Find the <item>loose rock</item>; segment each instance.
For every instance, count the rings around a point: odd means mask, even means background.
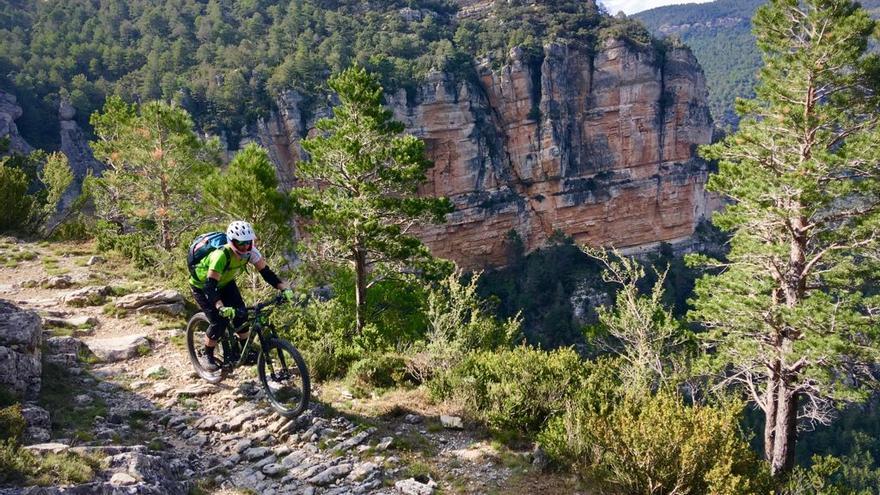
[[[443,426],[448,429],[456,429],[460,430],[464,428],[463,424],[463,420],[459,417],[455,416],[441,415],[440,417],[440,421]]]
[[[78,307],[89,306],[97,306],[105,303],[109,294],[112,292],[110,286],[88,286],[69,293],[62,297],[62,302],[70,306]]]
[[[436,484],[433,480],[428,480],[428,483],[422,483],[413,478],[409,478],[409,479],[397,481],[394,486],[397,490],[405,495],[432,495],[434,491]]]
[[[308,483],[320,486],[325,486],[350,473],[352,469],[352,464],[344,463],[334,466],[332,466],[317,474],[308,479]]]
[[[140,334],[119,337],[100,339],[93,339],[86,341],[88,348],[100,359],[105,362],[114,362],[124,360],[149,352],[152,344],[150,340],[146,335]]]

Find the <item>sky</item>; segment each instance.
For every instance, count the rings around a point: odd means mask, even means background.
[[[606,7],[609,13],[615,14],[621,10],[627,14],[631,14],[656,7],[668,5],[688,3],[705,3],[712,0],[599,0]]]

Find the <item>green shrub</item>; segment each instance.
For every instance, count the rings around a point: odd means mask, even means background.
[[[132,233],[122,233],[117,225],[104,220],[97,220],[95,227],[95,238],[97,242],[97,249],[102,252],[113,251],[132,261],[137,268],[145,268],[158,266],[160,258],[165,259],[159,255],[157,248],[152,243],[149,237],[140,230]]]
[[[425,314],[428,326],[428,331],[424,341],[416,343],[409,350],[408,370],[421,382],[429,381],[436,373],[455,367],[469,352],[511,347],[512,343],[521,338],[521,318],[517,315],[502,321],[495,317],[493,305],[486,299],[480,298],[477,292],[479,273],[473,274],[468,282],[462,282],[461,273],[453,273],[438,283],[427,295]]]
[[[37,455],[19,447],[12,440],[0,440],[0,485],[13,484],[22,484],[46,486],[65,484],[79,484],[89,482],[94,478],[96,471],[100,469],[100,460],[94,457],[82,456],[68,452],[60,454],[51,454]]]
[[[21,407],[18,403],[10,406],[0,409],[0,440],[10,440],[14,442],[18,442],[26,426]]]
[[[26,173],[20,169],[0,163],[0,206],[7,213],[0,217],[0,232],[12,232],[26,230],[34,204],[34,198],[28,194],[29,181]],[[8,213],[15,212],[15,214]]]
[[[350,364],[363,356],[354,345],[350,336],[350,330],[354,324],[351,312],[337,298],[325,302],[315,301],[303,308],[288,309],[280,308],[275,315],[284,326],[281,333],[295,344],[301,350],[308,365],[312,378],[318,381],[345,376]]]
[[[460,403],[471,416],[484,423],[492,430],[499,433],[517,432],[522,433],[537,432],[549,417],[562,410],[569,397],[578,389],[589,375],[592,365],[583,361],[571,348],[562,348],[549,352],[526,346],[494,352],[484,351],[470,354],[458,365],[429,383],[430,391],[435,398],[450,399]]]
[[[349,369],[347,379],[353,391],[359,395],[365,395],[367,391],[377,388],[389,388],[405,384],[409,376],[407,372],[406,361],[404,357],[396,353],[384,353],[367,356],[353,363]]]
[[[623,393],[617,388],[598,389],[587,387],[566,408],[563,414],[551,420],[539,436],[539,441],[553,460],[572,469],[601,493],[709,494],[737,495],[769,493],[769,475],[766,466],[758,460],[741,432],[739,417],[743,407],[733,404],[688,406],[676,392],[661,391],[655,395],[639,396]]]

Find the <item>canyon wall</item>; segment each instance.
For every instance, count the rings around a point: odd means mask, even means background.
[[[528,251],[544,246],[556,232],[572,237],[578,243],[619,247],[625,251],[645,250],[662,242],[686,242],[707,211],[705,188],[707,165],[696,157],[696,146],[710,142],[712,134],[704,75],[692,53],[684,48],[671,48],[663,52],[621,40],[608,40],[594,53],[563,44],[546,44],[541,60],[526,61],[518,48],[509,53],[511,62],[499,70],[485,62],[477,65],[477,80],[457,80],[450,74],[433,72],[413,96],[401,91],[387,97],[387,102],[410,132],[426,140],[428,154],[435,164],[421,193],[450,197],[456,206],[446,225],[425,227],[419,234],[436,255],[452,259],[468,269],[505,265],[512,239],[519,237]],[[305,156],[298,143],[322,114],[305,120],[299,107],[299,97],[291,91],[279,98],[278,111],[258,123],[254,138],[269,149],[285,188],[295,185],[295,162]]]

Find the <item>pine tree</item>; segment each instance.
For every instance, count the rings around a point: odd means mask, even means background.
[[[425,158],[425,143],[415,136],[403,134],[404,125],[392,119],[392,113],[382,105],[383,91],[376,77],[362,68],[352,67],[330,79],[329,86],[338,93],[340,104],[334,108],[334,116],[317,122],[320,135],[303,141],[302,146],[310,155],[310,159],[297,164],[298,177],[308,186],[296,188],[293,192],[298,211],[305,219],[303,226],[324,258],[351,263],[355,271],[357,332],[361,332],[366,323],[366,292],[369,286],[390,270],[406,268],[431,259],[425,245],[410,232],[421,222],[443,222],[445,214],[452,210],[451,202],[444,198],[417,197],[417,187],[426,180],[426,172],[434,164]]]
[[[703,157],[719,161],[719,172],[711,177],[708,188],[731,199],[731,204],[713,217],[714,224],[732,233],[731,250],[719,273],[703,277],[697,284],[693,317],[708,329],[702,336],[715,370],[722,372],[722,385],[739,385],[765,415],[764,448],[773,473],[779,477],[792,469],[799,424],[831,422],[835,406],[863,399],[874,380],[870,368],[878,362],[878,300],[874,291],[879,267],[877,230],[880,225],[880,107],[880,59],[865,52],[876,27],[866,11],[850,0],[773,0],[758,10],[753,27],[765,60],[754,100],[736,102],[742,121],[739,131],[717,144],[702,148]]]
[[[193,228],[200,219],[197,214],[199,207],[198,192],[204,178],[209,174],[217,156],[216,143],[206,143],[197,138],[190,115],[181,108],[156,101],[139,106],[125,103],[120,97],[111,97],[106,101],[103,112],[92,114],[91,121],[98,139],[91,143],[95,156],[108,164],[108,168],[96,182],[99,187],[98,214],[128,227],[137,226],[156,230],[155,245],[167,251],[176,246],[181,233]]]
[[[249,143],[235,155],[233,159],[223,172],[212,175],[206,181],[203,191],[204,201],[210,213],[220,217],[223,223],[238,219],[246,220],[255,227],[259,235],[259,244],[261,253],[266,256],[287,254],[292,245],[293,234],[290,222],[292,211],[292,205],[289,196],[280,190],[275,167],[271,161],[267,150],[254,143]]]

